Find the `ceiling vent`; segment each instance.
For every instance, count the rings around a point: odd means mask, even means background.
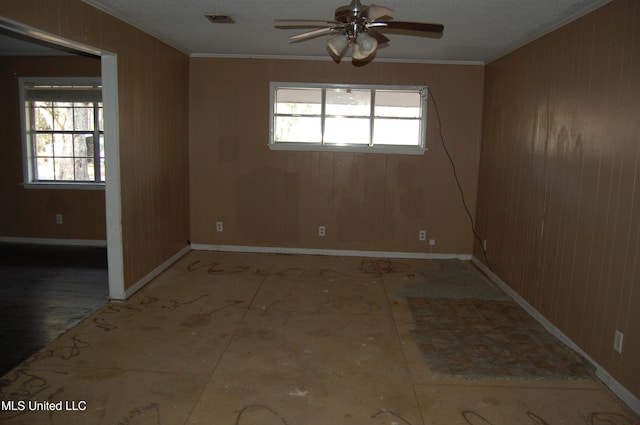
[[[205,14],[205,15],[209,20],[215,24],[234,24],[235,22],[231,16],[230,15],[214,14]]]

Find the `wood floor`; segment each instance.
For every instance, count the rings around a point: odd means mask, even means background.
[[[106,249],[89,247],[71,247],[0,244],[0,336],[2,340],[0,347],[0,375],[3,375],[107,302],[108,298],[108,282]]]

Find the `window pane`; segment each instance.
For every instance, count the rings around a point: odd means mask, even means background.
[[[74,163],[73,158],[57,158],[54,160],[55,174],[55,180],[61,180],[74,181]]]
[[[100,168],[101,176],[100,180],[101,182],[105,182],[106,178],[106,170],[105,159],[102,157],[100,160]]]
[[[93,158],[92,158],[88,160],[88,163],[89,165],[87,169],[90,181],[95,181],[96,179],[95,173],[96,171],[94,160]]]
[[[321,143],[321,121],[320,117],[285,117],[276,117],[275,132],[274,137],[276,142],[294,142],[317,143]]]
[[[43,104],[43,106],[34,107],[34,121],[32,124],[32,129],[39,131],[49,131],[53,129],[53,108],[44,106],[45,102],[35,102],[39,104]]]
[[[279,88],[276,92],[276,101],[275,114],[282,114],[309,115],[319,115],[321,112],[321,105],[322,93],[321,89],[289,88]]]
[[[105,148],[104,135],[102,134],[100,134],[99,139],[99,157],[101,158],[105,158]]]
[[[74,162],[75,164],[75,180],[80,181],[89,181],[93,180],[93,176],[94,172],[92,168],[93,168],[93,159],[85,158],[76,158]]]
[[[374,120],[374,134],[373,141],[374,145],[392,145],[415,146],[419,146],[421,137],[420,130],[420,122],[416,119],[381,119],[379,118]]]
[[[367,89],[326,89],[326,115],[353,116],[370,116],[371,112],[371,90]]]
[[[325,122],[325,132],[324,141],[328,144],[369,144],[370,140],[370,120],[367,118],[327,118]]]
[[[420,118],[421,97],[419,92],[411,91],[393,91],[377,90],[375,98],[375,115],[385,117],[397,117]]]
[[[73,130],[73,107],[61,107],[61,102],[56,102],[53,109],[54,117],[54,131]]]
[[[99,107],[98,112],[98,122],[99,126],[98,130],[102,132],[103,130],[104,132],[104,118],[103,109],[103,105],[100,101],[100,103],[98,103]]]
[[[50,134],[37,134],[35,137],[35,146],[36,152],[33,154],[36,156],[53,156],[52,135]]]
[[[41,180],[54,180],[54,163],[53,158],[45,157],[38,157],[36,161],[36,165],[35,169],[36,179]]]
[[[92,131],[94,127],[94,123],[93,110],[92,104],[77,103],[74,109],[74,130],[85,131]]]
[[[93,140],[93,134],[76,134],[74,137],[74,156],[81,157],[93,157],[94,153]]]
[[[70,134],[60,134],[58,133],[53,135],[53,155],[57,157],[62,156],[72,156],[73,152],[73,136]]]

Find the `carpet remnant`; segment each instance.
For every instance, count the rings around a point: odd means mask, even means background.
[[[414,338],[430,368],[437,374],[470,378],[540,379],[562,379],[591,378],[594,374],[593,366],[570,348],[558,340],[514,302],[510,300],[407,297],[415,322]]]
[[[416,274],[416,280],[393,295],[401,297],[453,298],[492,299],[506,299],[505,295],[494,287],[475,270],[460,260],[453,259],[434,260],[438,265],[438,269],[421,271]]]

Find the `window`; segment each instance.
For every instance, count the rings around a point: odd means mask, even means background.
[[[51,79],[31,78],[20,80],[23,109],[23,127],[24,131],[23,144],[25,179],[25,185],[36,185],[40,187],[103,187],[105,180],[105,160],[102,94],[100,79],[91,78],[57,78]]]
[[[307,84],[272,82],[270,86],[270,148],[278,150],[322,150],[421,154],[425,152],[427,88],[423,86],[382,86],[335,84]]]

